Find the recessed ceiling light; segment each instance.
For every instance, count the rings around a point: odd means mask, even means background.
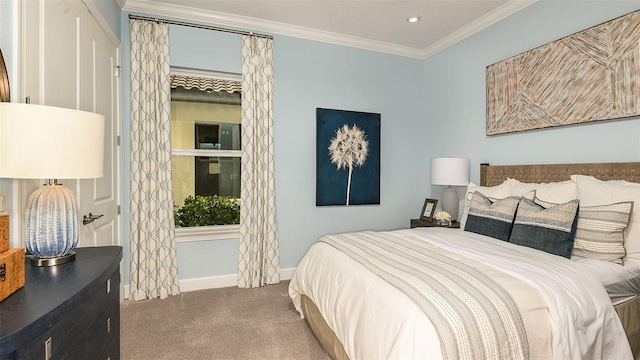
[[[418,22],[421,18],[420,16],[411,16],[406,18],[406,21],[410,23],[414,23]]]

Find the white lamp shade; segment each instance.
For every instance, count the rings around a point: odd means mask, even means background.
[[[461,186],[467,186],[469,182],[469,159],[461,158],[433,158],[431,161],[431,184],[434,185]]]
[[[102,177],[104,160],[104,116],[97,114],[78,110],[31,104],[7,103],[0,103],[0,177],[24,179],[77,179]]]
[[[0,177],[23,179],[77,179],[102,177],[104,162],[104,117],[95,113],[49,106],[0,102]],[[25,244],[30,253],[39,259],[43,259],[46,266],[72,261],[76,255],[73,251],[78,242],[78,220],[76,196],[72,191],[61,185],[54,182],[39,188],[29,198],[25,215]]]

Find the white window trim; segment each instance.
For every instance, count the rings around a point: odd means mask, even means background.
[[[223,225],[175,228],[176,243],[183,243],[201,241],[209,241],[235,239],[239,239],[239,231],[240,225],[237,224],[233,225]],[[185,68],[171,67],[171,74],[227,80],[241,81],[241,75],[237,74],[209,71]],[[197,149],[172,149],[172,155],[185,156],[200,156],[223,157],[241,157],[241,151],[237,150],[219,150]]]
[[[176,236],[176,242],[181,243],[201,241],[222,240],[235,239],[239,238],[239,231],[240,225],[236,224],[232,225],[201,226],[195,227],[176,228],[175,232]]]
[[[224,72],[216,71],[211,71],[182,67],[178,67],[172,66],[170,72],[172,75],[185,76],[205,78],[230,81],[236,81],[241,82],[242,78],[241,74]]]
[[[214,157],[241,157],[241,150],[221,150],[199,149],[172,149],[171,156],[191,156]]]

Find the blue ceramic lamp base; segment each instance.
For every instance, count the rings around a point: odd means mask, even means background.
[[[32,255],[31,264],[35,266],[53,266],[69,262],[75,259],[74,249],[78,242],[78,227],[77,202],[75,194],[69,189],[54,181],[53,184],[46,184],[32,193],[29,198],[27,205],[25,235],[27,249]]]

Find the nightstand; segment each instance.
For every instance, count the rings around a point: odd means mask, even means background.
[[[431,222],[418,219],[411,219],[410,222],[410,226],[411,228],[422,227],[440,227],[435,221],[435,220]],[[448,228],[460,228],[460,222],[456,221],[453,221]]]

